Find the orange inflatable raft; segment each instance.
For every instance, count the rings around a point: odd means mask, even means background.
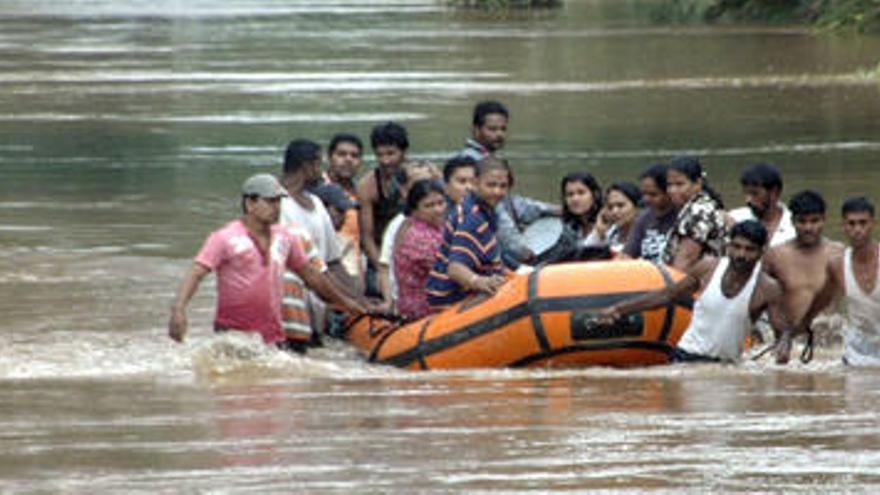
[[[539,268],[528,274],[516,275],[491,297],[466,300],[434,315],[403,325],[374,317],[362,317],[350,322],[344,337],[368,356],[369,361],[413,370],[518,367],[574,367],[597,366],[631,367],[663,364],[689,323],[693,301],[679,301],[668,306],[628,316],[611,325],[601,325],[594,319],[597,311],[619,301],[670,285],[682,277],[680,273],[664,266],[635,261],[568,263]]]

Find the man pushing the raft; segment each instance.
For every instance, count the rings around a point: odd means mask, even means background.
[[[171,312],[169,323],[169,337],[182,343],[187,330],[186,307],[206,274],[216,271],[218,299],[214,324],[216,332],[232,330],[259,333],[265,342],[283,348],[303,352],[304,348],[287,341],[281,321],[282,274],[285,268],[296,273],[308,286],[328,302],[337,303],[356,316],[367,312],[361,304],[338,291],[325,275],[309,264],[299,240],[294,234],[278,224],[281,197],[288,195],[280,184],[271,174],[257,174],[246,180],[242,187],[242,217],[229,223],[209,236],[179,288]]]
[[[768,236],[765,227],[755,220],[746,220],[735,225],[730,232],[730,241],[727,246],[727,256],[719,258],[706,255],[692,267],[686,277],[674,285],[614,305],[601,312],[599,322],[610,325],[623,315],[668,305],[699,290],[700,295],[695,304],[691,322],[670,357],[672,362],[735,362],[740,359],[746,338],[753,323],[762,312],[769,310],[771,322],[777,330],[788,331],[788,325],[781,311],[776,307],[782,292],[780,285],[772,278],[761,271],[760,262]]]

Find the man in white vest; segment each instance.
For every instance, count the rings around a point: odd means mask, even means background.
[[[786,325],[781,312],[776,309],[776,303],[780,300],[781,288],[776,281],[761,271],[760,260],[767,242],[767,231],[759,221],[748,220],[735,224],[730,233],[730,241],[727,246],[727,256],[719,258],[707,256],[698,261],[681,281],[671,286],[614,305],[602,311],[598,320],[609,325],[625,314],[664,306],[698,291],[700,295],[695,303],[691,321],[670,357],[672,362],[735,362],[740,360],[746,338],[753,323],[762,312],[769,310],[772,323],[781,326]]]
[[[846,199],[842,206],[843,230],[850,244],[841,255],[833,257],[829,264],[830,274],[837,288],[842,291],[846,299],[847,317],[843,335],[844,339],[843,363],[854,366],[880,366],[880,287],[878,287],[878,272],[880,268],[880,246],[872,236],[875,223],[875,207],[865,196]]]

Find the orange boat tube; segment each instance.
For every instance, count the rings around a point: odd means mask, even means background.
[[[441,312],[402,326],[376,317],[363,317],[350,322],[344,338],[368,356],[369,361],[413,370],[517,367],[574,367],[597,366],[628,367],[667,364],[669,353],[689,324],[693,299],[626,316],[612,325],[601,325],[594,319],[598,311],[617,302],[671,285],[682,278],[682,274],[668,267],[640,260],[627,261],[567,263],[537,268],[529,274],[515,275],[492,296],[465,300]]]

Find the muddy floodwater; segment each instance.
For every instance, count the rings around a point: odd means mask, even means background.
[[[563,173],[587,169],[604,182],[634,178],[645,165],[683,153],[698,154],[730,207],[742,205],[737,177],[747,162],[770,161],[783,171],[786,195],[807,187],[820,190],[830,203],[828,234],[840,239],[838,211],[841,198],[861,192],[880,200],[880,85],[866,73],[880,63],[880,37],[819,35],[794,26],[658,26],[649,21],[651,1],[569,0],[561,10],[513,15],[461,13],[433,1],[239,0],[231,1],[4,0],[0,7],[0,493],[170,493],[215,492],[338,493],[512,493],[562,491],[691,492],[879,492],[880,488],[880,371],[846,369],[838,345],[820,348],[813,362],[779,367],[768,360],[730,365],[671,366],[636,370],[497,370],[415,373],[366,364],[350,347],[336,341],[304,358],[269,351],[249,337],[212,335],[213,281],[204,285],[190,306],[191,337],[181,346],[164,337],[172,292],[206,234],[238,214],[237,187],[253,171],[279,172],[283,146],[297,136],[325,143],[334,132],[353,131],[366,139],[373,124],[395,119],[409,128],[412,157],[443,161],[464,144],[474,102],[491,97],[506,102],[512,113],[507,150],[520,192],[555,202]]]

